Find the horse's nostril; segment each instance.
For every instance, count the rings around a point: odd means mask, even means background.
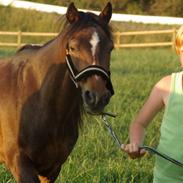
[[[109,101],[111,96],[111,93],[109,91],[107,92],[106,93],[102,98],[102,102],[104,105],[108,104]]]
[[[94,105],[96,101],[96,97],[95,93],[87,90],[86,92],[85,90],[84,96],[86,103],[90,105]]]

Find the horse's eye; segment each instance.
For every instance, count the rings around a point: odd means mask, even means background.
[[[73,52],[74,50],[75,52],[75,48],[74,47],[70,47],[69,50]]]

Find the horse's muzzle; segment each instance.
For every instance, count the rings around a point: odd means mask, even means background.
[[[104,109],[105,106],[109,103],[111,96],[112,96],[110,91],[108,90],[101,96],[98,95],[98,93],[91,91],[87,90],[83,92],[82,95],[84,106],[87,112],[97,114],[101,113]]]

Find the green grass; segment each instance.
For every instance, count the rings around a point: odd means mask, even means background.
[[[13,49],[2,49],[1,47],[0,52],[0,57],[5,57],[12,56],[15,52],[17,50]]]
[[[100,117],[85,116],[84,119],[84,127],[80,132],[80,136],[74,149],[62,168],[62,174],[57,178],[57,183],[63,182],[66,183],[151,183],[152,181],[154,161],[154,157],[147,155],[143,158],[138,160],[132,160],[127,157],[128,156],[119,150],[103,125]],[[112,79],[115,91],[115,93],[106,109],[108,111],[118,115],[115,119],[110,118],[108,119],[122,142],[127,144],[128,140],[128,128],[131,121],[135,116],[140,107],[142,106],[150,91],[153,85],[163,76],[171,73],[171,72],[180,70],[178,58],[170,48],[165,49],[131,49],[115,50],[112,55],[111,67],[112,71]],[[157,145],[159,136],[159,127],[161,122],[162,114],[161,112],[153,121],[147,131],[145,142],[146,145],[155,146]],[[0,170],[0,182],[14,183],[10,174],[5,172],[3,166]],[[3,56],[12,55],[13,51],[4,51],[0,50],[0,57]]]

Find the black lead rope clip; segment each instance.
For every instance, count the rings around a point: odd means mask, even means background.
[[[125,145],[121,143],[119,139],[109,123],[107,121],[106,116],[113,117],[114,117],[115,119],[116,115],[106,112],[103,112],[102,115],[102,120],[104,123],[109,132],[116,144],[120,149],[123,149]],[[183,168],[183,163],[180,162],[165,154],[160,152],[154,148],[147,146],[140,146],[140,149],[143,149],[149,152],[150,154],[159,156],[160,157],[178,166]]]

